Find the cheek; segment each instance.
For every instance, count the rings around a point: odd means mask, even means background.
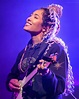
[[[41,31],[42,27],[42,22],[40,21],[42,20],[33,22],[33,30],[37,31],[37,32]]]
[[[39,24],[34,24],[34,25],[33,29],[38,32],[39,31],[41,31],[42,27],[41,23],[37,23]]]
[[[24,26],[24,30],[28,31],[29,32],[41,32],[42,28],[41,24],[33,24],[29,26]]]

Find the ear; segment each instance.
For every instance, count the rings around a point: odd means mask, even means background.
[[[45,27],[45,25],[42,29],[42,30],[44,34],[48,32],[50,28],[48,27],[50,26]]]
[[[46,32],[46,27],[43,27],[42,29],[43,33]]]

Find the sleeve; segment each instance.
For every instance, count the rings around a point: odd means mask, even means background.
[[[43,87],[45,91],[52,94],[53,93],[58,95],[63,93],[65,88],[65,83],[66,75],[68,64],[67,56],[62,46],[58,45],[59,44],[54,44],[50,51],[50,55],[51,54],[57,53],[57,63],[55,64],[51,64],[49,68],[50,70],[49,74],[46,75],[42,77]]]
[[[24,50],[24,48],[18,55],[15,63],[12,68],[10,73],[8,74],[6,82],[6,86],[9,91],[11,91],[8,85],[10,80],[13,79],[18,79],[18,78],[20,74],[18,67],[18,65],[19,63]]]

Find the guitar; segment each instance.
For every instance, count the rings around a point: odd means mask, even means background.
[[[24,85],[28,83],[38,72],[38,67],[36,67],[29,75],[24,77],[23,80],[21,80],[19,81],[21,85],[21,88],[19,92],[14,92],[14,98],[12,99],[23,99],[22,94],[22,90]],[[43,57],[44,60],[47,61],[46,65],[47,69],[51,63],[56,63],[56,55],[51,55],[50,58],[46,57]]]

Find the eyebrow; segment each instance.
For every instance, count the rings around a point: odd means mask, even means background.
[[[35,13],[36,14],[32,13],[31,15],[33,15],[33,14],[39,17],[41,17],[39,15]]]
[[[37,14],[33,14],[35,15],[39,17],[41,17]]]

